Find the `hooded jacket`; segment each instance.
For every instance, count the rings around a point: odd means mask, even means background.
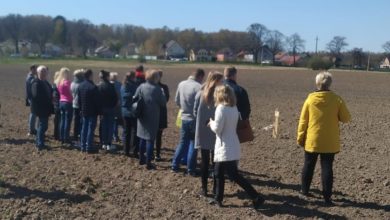
[[[298,128],[297,143],[305,148],[305,151],[319,153],[336,153],[340,151],[339,121],[346,123],[350,121],[351,117],[344,101],[336,94],[330,91],[318,91],[310,94],[304,103],[301,113]]]

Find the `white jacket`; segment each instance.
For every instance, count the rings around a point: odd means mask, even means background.
[[[215,114],[214,121],[211,121],[210,126],[211,130],[216,134],[216,139],[214,153],[214,162],[234,161],[240,159],[240,143],[236,131],[239,117],[239,113],[236,106],[232,107],[222,105],[218,105],[216,109]]]

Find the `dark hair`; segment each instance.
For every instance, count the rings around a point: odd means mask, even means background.
[[[237,70],[234,66],[230,66],[230,67],[225,68],[224,72],[224,76],[227,78],[229,78],[235,76],[237,74]]]
[[[143,65],[140,65],[136,67],[136,71],[141,72],[145,71],[144,70],[144,69]]]
[[[86,79],[90,79],[90,78],[93,74],[92,70],[91,69],[87,69],[84,73],[84,78]]]
[[[35,64],[34,64],[30,66],[30,71],[36,70],[37,69],[37,65]]]
[[[125,84],[130,81],[134,79],[135,77],[135,73],[134,71],[130,71],[129,73],[128,71],[123,79],[123,82],[121,83]]]
[[[205,75],[205,74],[204,70],[199,68],[199,70],[198,68],[195,72],[194,71],[192,75],[196,78],[204,77]]]
[[[99,74],[99,77],[104,80],[108,80],[109,76],[110,76],[110,72],[109,72],[105,70],[101,70]]]

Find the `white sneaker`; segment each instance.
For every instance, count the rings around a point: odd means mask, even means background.
[[[110,145],[106,145],[106,150],[109,151],[111,150],[111,146]]]
[[[107,150],[107,146],[106,145],[102,145],[102,149],[105,150]]]

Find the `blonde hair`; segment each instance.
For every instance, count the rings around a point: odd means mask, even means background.
[[[68,68],[64,67],[60,69],[58,78],[53,82],[58,86],[62,84],[64,80],[69,80],[70,70]]]
[[[330,87],[332,82],[332,74],[329,72],[325,71],[317,74],[315,79],[316,85],[318,90],[329,90]]]
[[[211,105],[213,104],[214,92],[217,85],[222,79],[223,81],[223,76],[220,72],[214,71],[209,73],[206,81],[203,87],[202,96],[203,99],[206,104]]]
[[[56,83],[60,74],[60,71],[56,71],[53,78],[54,83],[57,85],[57,83]]]
[[[219,85],[221,86],[217,86],[214,93],[215,106],[219,105],[219,104],[232,107],[236,105],[236,98],[235,94],[233,90],[230,86],[226,85]]]
[[[145,80],[146,80],[153,83],[157,84],[159,82],[160,76],[159,71],[155,69],[149,69],[151,70],[147,70],[145,74]]]

